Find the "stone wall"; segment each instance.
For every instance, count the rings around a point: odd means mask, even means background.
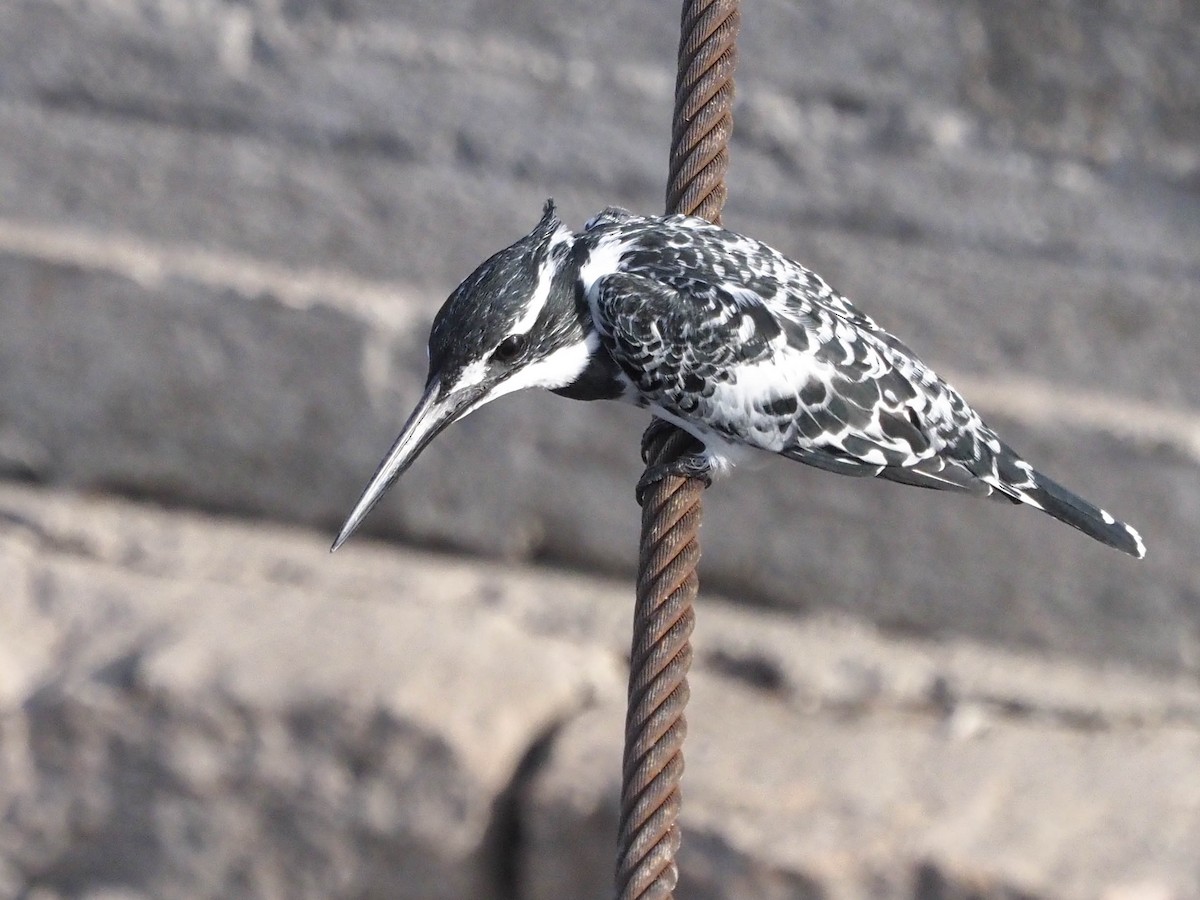
[[[574,223],[612,202],[645,211],[659,208],[673,84],[675,12],[649,5],[316,2],[24,2],[0,11],[0,367],[0,469],[12,475],[330,527],[341,518],[407,412],[421,382],[427,321],[443,296],[483,257],[527,229],[550,194]],[[1030,512],[872,484],[851,483],[784,464],[746,472],[712,490],[706,534],[707,582],[760,603],[803,610],[839,608],[885,625],[1191,668],[1200,642],[1200,579],[1192,562],[1200,505],[1195,333],[1200,333],[1200,172],[1198,10],[1192,3],[857,2],[756,3],[746,9],[727,221],[808,262],[947,372],[1035,463],[1142,527],[1151,551],[1137,566]],[[449,432],[370,520],[374,533],[427,545],[623,573],[629,570],[639,415],[542,396],[511,398]]]
[[[0,485],[0,611],[0,896],[8,900],[192,900],[196,898],[387,898],[391,900],[526,900],[611,897],[631,606],[627,583],[354,543],[330,559],[320,533]],[[1200,690],[1191,676],[1156,676],[1112,663],[1092,667],[963,641],[897,640],[859,622],[746,609],[709,591],[699,609],[685,757],[681,898],[834,898],[1156,900],[1200,895],[1194,850],[1200,840]]]
[[[72,490],[313,529],[330,538],[419,394],[428,322],[443,298],[481,259],[529,229],[549,195],[575,225],[606,204],[653,212],[661,207],[678,30],[674,4],[346,0],[13,0],[0,5],[0,476],[15,487],[0,516],[36,521]],[[1200,413],[1200,261],[1200,6],[1187,0],[766,0],[745,4],[727,221],[809,264],[943,371],[1033,463],[1140,527],[1150,552],[1139,564],[1029,510],[842,478],[777,461],[739,471],[707,494],[702,577],[706,595],[730,597],[723,621],[764,622],[733,659],[790,658],[768,635],[789,634],[805,651],[846,633],[803,638],[830,615],[920,658],[945,645],[987,671],[1038,664],[1093,684],[1115,663],[1138,677],[1193,678],[1200,669]],[[290,698],[257,683],[300,676],[251,674],[226,697],[209,668],[129,681],[120,646],[150,655],[159,635],[186,635],[195,658],[220,671],[229,605],[315,603],[366,592],[359,579],[421,570],[397,547],[304,563],[331,573],[285,590],[290,575],[211,589],[212,576],[166,565],[127,581],[139,542],[100,604],[87,568],[60,579],[49,562],[14,568],[26,582],[0,609],[48,623],[0,636],[11,665],[0,756],[15,774],[0,791],[12,841],[0,850],[0,896],[40,884],[67,897],[125,884],[150,895],[227,896],[244,870],[247,896],[396,896],[395,860],[420,859],[445,896],[554,896],[558,883],[505,837],[513,827],[551,842],[605,829],[611,774],[563,796],[593,745],[583,700],[613,676],[564,677],[557,694],[529,689],[540,676],[514,664],[507,690],[521,699],[495,756],[465,760],[418,709],[379,701],[339,712],[336,699],[365,685],[407,685],[409,670],[355,657],[356,632],[411,633],[413,612],[350,613],[326,679]],[[694,895],[795,896],[877,878],[895,895],[950,896],[982,871],[1010,890],[1083,897],[1125,882],[1072,855],[1070,829],[1047,827],[1042,856],[996,836],[1047,816],[1008,799],[1053,789],[1060,769],[1006,764],[1045,752],[1096,759],[1085,771],[1107,799],[1133,793],[1130,745],[1157,747],[1169,690],[1153,681],[1130,712],[1099,715],[1101,744],[1053,743],[1089,692],[1072,693],[1065,720],[1015,716],[1034,731],[978,752],[960,783],[876,782],[886,808],[873,831],[847,823],[766,857],[745,842],[756,826],[807,834],[761,794],[744,822],[720,792],[724,772],[753,771],[715,736],[693,752],[714,793],[692,808]],[[506,398],[445,433],[370,518],[366,532],[411,547],[632,579],[641,413],[533,395]],[[786,758],[823,776],[813,807],[835,811],[859,776],[836,751],[860,732],[805,718],[803,678],[794,676],[795,708],[758,694],[744,728],[774,742],[809,731],[830,759]],[[429,858],[430,838],[374,806],[409,791],[453,819],[450,857]],[[969,849],[943,843],[946,810],[977,810],[972,772],[993,772],[998,816]],[[283,639],[249,626],[239,660],[321,653],[322,615],[315,611]],[[926,739],[954,717],[931,701],[928,729],[879,765],[944,768],[963,758]],[[915,802],[934,835],[843,870],[831,859],[906,828],[901,811]],[[235,838],[177,864],[188,826],[266,840],[263,860],[240,863]],[[207,795],[160,737],[199,734],[198,771],[226,773]],[[186,797],[228,797],[254,784],[253,803],[215,803],[212,821],[159,800],[178,786]],[[858,720],[871,747],[916,703],[894,698]],[[495,682],[518,651],[484,626],[472,647],[509,647],[472,679]],[[362,763],[396,743],[405,760],[379,762],[387,789],[364,788]],[[1175,877],[1168,853],[1143,875],[1184,897],[1200,889]],[[85,798],[116,786],[140,799],[129,816]],[[163,852],[111,869],[96,862],[154,839]],[[1089,820],[1091,848],[1104,848],[1120,818],[1102,811]],[[402,596],[422,611],[443,592],[432,574]],[[994,708],[1059,708],[1005,686]],[[1173,801],[1150,790],[1142,815],[1148,829]],[[286,875],[312,848],[316,875],[300,886]],[[307,773],[272,782],[275,749]],[[704,882],[704,858],[749,880]],[[509,700],[482,694],[463,709],[468,720]],[[236,757],[242,741],[281,741],[263,756]],[[1179,821],[1172,834],[1196,835],[1194,796]],[[25,634],[62,634],[29,658]],[[428,787],[414,775],[424,752],[436,760]],[[312,815],[312,834],[270,829]],[[204,527],[171,540],[227,541]],[[469,787],[439,788],[461,762]],[[593,871],[560,847],[563,872]],[[103,500],[70,511],[105,522]],[[1061,797],[1086,806],[1086,779]],[[714,718],[738,706],[717,689]],[[574,809],[557,834],[544,816]],[[565,668],[550,649],[542,673]]]

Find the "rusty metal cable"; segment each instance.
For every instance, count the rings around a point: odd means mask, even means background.
[[[681,804],[682,746],[687,731],[684,711],[689,695],[687,673],[693,656],[689,641],[694,625],[693,605],[698,589],[699,532],[704,481],[668,475],[644,494],[624,749],[616,884],[618,900],[670,899],[679,878],[675,858],[682,838],[677,820]],[[698,215],[719,224],[726,195],[724,178],[728,165],[728,140],[732,130],[733,77],[739,21],[739,0],[683,0],[666,212]],[[695,439],[676,428],[649,431],[643,445],[644,463],[657,466],[697,448]]]
[[[732,132],[733,76],[737,58],[736,40],[740,24],[740,0],[684,0],[683,6],[666,204],[667,212],[697,215],[719,224],[727,192],[724,180],[728,165],[728,142]]]

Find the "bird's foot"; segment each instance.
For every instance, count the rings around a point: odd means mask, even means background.
[[[712,469],[707,457],[700,453],[687,453],[665,463],[648,466],[637,483],[636,495],[639,506],[643,506],[647,494],[656,484],[669,476],[675,476],[702,480],[706,488],[712,484]]]
[[[713,470],[702,442],[669,422],[655,417],[644,431],[641,442],[641,455],[647,466],[636,487],[637,502],[642,506],[649,490],[658,482],[669,476],[701,479],[706,488],[711,485]],[[663,463],[650,464],[650,460],[656,458],[671,446],[670,442],[674,442],[675,457]]]
[[[664,443],[680,431],[676,426],[660,418],[653,417],[643,433],[640,448],[641,456],[644,463],[649,464],[650,460],[654,455],[654,445]]]

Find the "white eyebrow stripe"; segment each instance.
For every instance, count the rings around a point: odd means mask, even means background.
[[[558,267],[555,263],[556,249],[559,245],[570,243],[574,235],[561,224],[548,241],[546,257],[538,271],[538,281],[524,313],[514,324],[510,333],[519,334],[526,334],[532,329],[549,300],[551,289]]]

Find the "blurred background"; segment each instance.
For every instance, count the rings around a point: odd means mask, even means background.
[[[678,34],[677,3],[452,0],[11,0],[0,7],[0,819],[0,897],[607,897],[638,515],[633,496],[644,413],[539,394],[506,398],[444,433],[335,558],[324,549],[421,391],[429,321],[447,293],[484,258],[529,230],[548,196],[575,227],[607,204],[648,213],[662,209]],[[948,376],[1033,464],[1139,527],[1150,552],[1140,564],[1030,510],[849,479],[771,460],[708,491],[684,820],[683,897],[1096,897],[1144,900],[1200,896],[1200,690],[1200,410],[1200,6],[1192,0],[746,0],[725,223],[804,261]]]

